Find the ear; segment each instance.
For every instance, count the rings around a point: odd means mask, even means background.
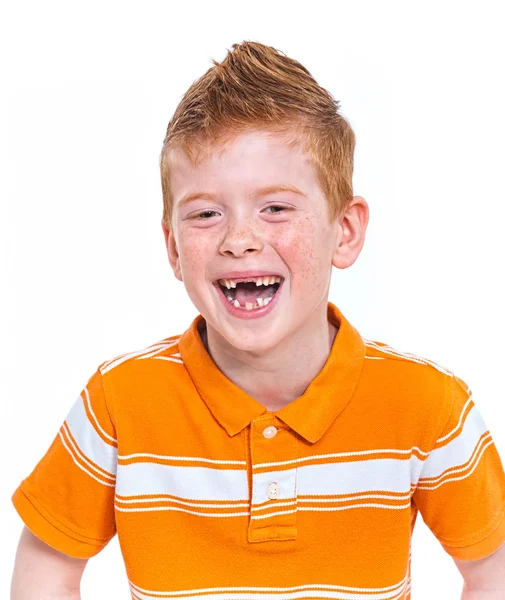
[[[180,265],[179,255],[175,238],[172,230],[168,229],[168,228],[163,219],[162,219],[161,223],[168,255],[169,261],[175,276],[178,280],[183,281],[181,272]]]
[[[332,259],[332,265],[340,269],[344,269],[350,267],[357,259],[363,247],[365,240],[366,229],[369,221],[369,208],[365,199],[360,196],[354,196],[353,200],[345,214],[341,218],[338,225],[339,237],[338,244]]]

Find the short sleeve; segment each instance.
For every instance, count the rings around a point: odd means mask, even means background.
[[[433,448],[423,463],[412,501],[420,512],[425,523],[442,545],[445,551],[455,559],[466,560],[476,560],[488,556],[500,547],[505,540],[505,474],[500,457],[489,430],[473,400],[472,393],[464,381],[451,374],[449,402],[449,416]]]
[[[60,551],[76,558],[90,558],[102,550],[116,533],[114,510],[114,500],[117,465],[117,443],[115,429],[107,405],[101,372],[98,368],[73,404],[51,445],[34,469],[19,485],[11,499],[15,508],[28,529],[47,544]]]

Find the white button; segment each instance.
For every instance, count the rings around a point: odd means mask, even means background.
[[[279,497],[279,488],[277,482],[273,482],[268,485],[267,491],[267,495],[269,499],[275,499]]]
[[[274,426],[267,426],[263,431],[263,433],[264,437],[269,438],[273,438],[277,433],[277,428]]]

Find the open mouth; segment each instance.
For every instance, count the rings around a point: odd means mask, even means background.
[[[233,282],[229,280],[220,280],[214,283],[221,291],[227,300],[237,308],[242,308],[248,310],[252,310],[266,306],[273,298],[285,279],[279,276],[259,277],[256,281],[238,282]]]

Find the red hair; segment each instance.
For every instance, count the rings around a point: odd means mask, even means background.
[[[272,47],[257,42],[246,41],[234,45],[220,64],[212,58],[213,67],[191,85],[184,95],[168,125],[160,158],[160,166],[163,200],[163,221],[171,230],[173,202],[170,186],[170,162],[168,156],[170,148],[181,148],[196,164],[217,146],[224,145],[238,134],[254,129],[283,134],[290,146],[301,143],[311,159],[320,185],[328,201],[328,213],[331,221],[345,213],[353,197],[352,181],[355,135],[349,123],[339,112],[339,104],[327,90],[321,87],[303,65]]]

